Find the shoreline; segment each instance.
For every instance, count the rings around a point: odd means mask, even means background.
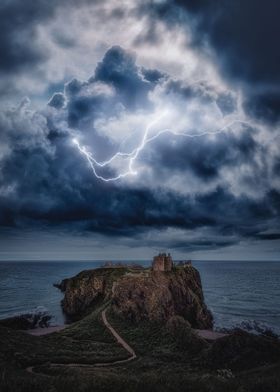
[[[43,328],[37,328],[28,330],[24,330],[21,332],[24,332],[30,335],[35,336],[42,336],[51,334],[57,332],[59,332],[67,328],[67,325],[57,325],[59,326],[54,326]],[[207,340],[216,340],[224,337],[230,335],[227,333],[223,333],[205,329],[199,330],[201,329],[194,329],[194,332],[199,336]]]
[[[24,332],[30,335],[37,336],[49,335],[50,334],[55,332],[59,332],[67,328],[67,325],[58,325],[56,326],[52,326],[43,328],[41,327],[36,328],[28,330],[22,330],[22,332]]]

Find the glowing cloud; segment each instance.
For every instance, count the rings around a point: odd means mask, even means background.
[[[113,155],[110,159],[101,162],[96,160],[90,151],[88,151],[86,147],[80,144],[76,138],[72,139],[74,144],[82,155],[86,158],[92,170],[95,177],[105,182],[117,181],[123,178],[130,176],[136,175],[139,173],[134,168],[134,164],[138,157],[141,151],[145,149],[146,145],[157,139],[159,137],[164,134],[169,133],[176,136],[180,136],[190,138],[199,138],[208,135],[216,135],[229,130],[236,124],[244,124],[249,125],[248,122],[241,120],[234,120],[223,126],[215,131],[210,131],[204,130],[198,133],[193,133],[185,131],[177,131],[167,128],[156,131],[156,133],[151,135],[153,127],[168,114],[168,111],[156,117],[149,123],[144,132],[141,141],[138,146],[128,153],[119,151]],[[107,177],[100,175],[97,171],[98,168],[104,168],[115,169],[114,164],[119,158],[127,162],[125,170],[116,175],[111,177]]]

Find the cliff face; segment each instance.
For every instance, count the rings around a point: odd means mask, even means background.
[[[62,305],[64,312],[73,319],[77,319],[86,314],[103,301],[111,299],[113,310],[123,318],[138,322],[142,320],[161,321],[166,321],[171,317],[176,315],[181,316],[188,321],[195,328],[212,328],[212,315],[205,305],[203,295],[199,273],[195,268],[189,266],[184,268],[176,268],[169,272],[155,272],[148,270],[137,273],[126,268],[108,268],[84,271],[73,278],[62,281],[60,287],[65,293]]]
[[[101,268],[93,270],[83,271],[74,277],[64,280],[59,284],[54,285],[62,290],[65,294],[64,298],[61,303],[64,312],[69,318],[74,320],[79,319],[87,314],[99,304],[111,297],[113,283],[121,276],[125,273],[126,269],[116,268]]]
[[[157,321],[166,321],[171,317],[176,315],[181,316],[189,322],[193,328],[212,328],[213,324],[212,319],[212,315],[205,305],[203,295],[200,277],[198,271],[194,268],[190,266],[185,268],[176,269],[170,272],[153,272],[147,277],[144,276],[140,277],[127,275],[120,278],[114,287],[112,298],[112,303],[114,311],[126,318],[138,322],[145,319]]]

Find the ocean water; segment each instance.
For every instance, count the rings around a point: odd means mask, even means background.
[[[205,299],[208,306],[214,315],[215,327],[219,328],[236,326],[245,321],[252,324],[256,321],[259,325],[271,328],[276,332],[280,334],[280,262],[201,261],[194,261],[194,266],[200,271]],[[60,305],[63,294],[52,285],[64,278],[70,277],[85,269],[100,267],[104,262],[94,262],[0,262],[0,318],[4,318],[29,311],[45,310],[53,314],[53,324],[62,324],[64,320]],[[141,261],[141,265],[148,266],[151,262]]]
[[[206,262],[198,261],[193,264],[200,271],[205,300],[207,304],[214,315],[215,327],[222,327],[230,328],[233,326],[238,326],[245,321],[253,326],[254,322],[258,323],[260,327],[270,328],[280,335],[280,262],[246,262],[236,261],[230,262],[216,261]]]

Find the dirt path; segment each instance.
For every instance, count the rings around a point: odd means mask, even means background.
[[[137,358],[137,356],[135,352],[129,345],[117,332],[111,325],[107,320],[106,313],[107,309],[104,309],[101,314],[102,320],[105,326],[110,332],[114,337],[119,344],[128,352],[130,356],[128,358],[111,362],[107,362],[91,364],[69,363],[65,364],[59,363],[49,363],[49,366],[53,368],[63,367],[72,368],[89,368],[113,366],[113,365],[122,364],[133,360]],[[33,371],[36,365],[25,368],[27,369],[25,370],[30,373],[40,374],[48,377],[50,376],[43,373]]]
[[[102,311],[102,319],[104,323],[104,324],[109,330],[113,336],[114,336],[117,341],[131,356],[129,359],[130,360],[134,359],[137,357],[135,352],[128,344],[116,331],[109,323],[106,317],[106,313],[107,309],[106,309]]]

